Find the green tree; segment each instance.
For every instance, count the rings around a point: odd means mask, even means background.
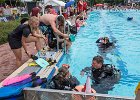
[[[0,0],[0,4],[4,3],[6,1],[4,0]]]
[[[110,3],[112,6],[113,4],[117,5],[121,3],[122,5],[124,2],[124,0],[104,0],[104,3]]]
[[[33,0],[34,2],[41,1],[43,0]]]
[[[95,0],[96,4],[101,3],[105,2],[102,0]]]

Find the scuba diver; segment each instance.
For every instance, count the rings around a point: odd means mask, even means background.
[[[133,17],[129,17],[128,16],[127,21],[129,21],[133,20]]]
[[[113,50],[116,46],[115,45],[116,41],[112,40],[111,43],[108,37],[102,37],[100,38],[96,41],[98,48],[98,54],[102,56],[103,58],[107,60],[112,61],[111,59],[107,57],[107,54],[110,53],[110,55],[113,51]]]
[[[59,67],[58,74],[53,77],[50,83],[50,87],[51,89],[66,90],[72,90],[74,88],[76,88],[74,87],[80,84],[76,77],[72,76],[69,71],[68,69],[70,68],[62,66],[60,69]]]
[[[100,38],[95,42],[98,43],[99,48],[106,49],[112,46],[114,46],[114,43],[109,41],[109,38],[107,37],[102,37]]]
[[[110,40],[108,37],[101,37],[96,41],[98,48],[98,54],[100,55],[106,60],[113,61],[111,59],[107,57],[107,54],[110,53],[110,55],[113,51],[113,50],[116,46],[115,47],[116,40],[111,39],[111,43]]]
[[[83,69],[82,69],[81,73],[82,77],[86,71],[86,73],[91,73],[91,79],[93,79],[93,81],[97,84],[98,84],[102,83],[102,79],[103,80],[107,78],[115,79],[116,80],[117,78],[117,81],[120,76],[120,70],[116,69],[114,65],[108,64],[103,64],[104,62],[103,58],[101,57],[103,56],[95,56],[92,61],[92,66],[91,67],[87,67]]]

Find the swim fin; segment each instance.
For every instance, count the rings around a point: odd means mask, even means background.
[[[42,58],[38,58],[37,56],[33,55],[31,55],[31,57],[40,67],[44,68],[48,66],[49,64],[47,61]]]

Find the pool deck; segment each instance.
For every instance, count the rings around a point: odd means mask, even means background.
[[[28,60],[21,66],[17,69],[11,74],[6,78],[4,79],[6,79],[20,75],[25,74],[25,71],[23,70],[28,70],[29,66],[28,67],[29,63],[34,62],[32,61],[34,60],[30,59]],[[37,76],[40,76],[40,78],[48,77],[51,72],[52,72],[54,68],[56,68],[57,63],[50,66],[45,67],[47,68],[42,68],[38,70],[40,71],[37,71]],[[60,50],[55,53],[55,57],[54,60],[55,58],[58,63],[60,59],[64,53],[62,50]],[[75,21],[76,17],[71,18],[73,19],[66,19],[71,22],[72,25],[76,24],[75,23]],[[2,81],[0,84],[0,87],[2,87]],[[48,51],[46,52],[50,52],[52,51]],[[32,70],[30,73],[33,72]],[[29,71],[28,72],[29,74]],[[26,73],[27,75],[27,72]]]
[[[61,50],[60,50],[56,52],[51,56],[54,56],[54,60],[55,59],[57,63],[54,64],[50,66],[45,67],[47,68],[42,68],[38,66],[37,68],[35,65],[33,69],[37,69],[37,71],[35,70],[30,71],[32,72],[28,72],[26,71],[32,67],[28,66],[30,64],[28,63],[34,62],[32,61],[34,60],[30,59],[26,62],[20,67],[10,75],[6,78],[6,79],[21,75],[26,74],[28,74],[35,71],[37,72],[37,76],[40,76],[40,78],[48,78],[52,77],[53,73],[54,74],[56,68],[58,67],[57,64],[62,56],[63,55],[63,51]],[[54,71],[51,75],[51,76],[49,76],[50,74],[53,70],[54,68]],[[2,87],[2,81],[0,84],[0,87]],[[53,51],[46,51],[50,53],[51,52]]]

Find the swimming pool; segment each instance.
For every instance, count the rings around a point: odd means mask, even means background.
[[[86,80],[86,75],[83,77],[80,76],[80,72],[83,68],[87,66],[91,66],[91,62],[93,57],[100,54],[104,57],[105,63],[109,63],[114,64],[117,68],[121,70],[121,78],[119,82],[113,86],[113,88],[108,91],[108,94],[114,95],[131,97],[135,96],[134,91],[136,87],[136,86],[140,80],[140,60],[139,62],[140,56],[140,45],[139,47],[140,39],[140,31],[139,33],[140,25],[140,11],[133,10],[129,11],[113,11],[101,10],[103,11],[98,10],[100,11],[95,11],[90,13],[88,18],[87,20],[87,24],[86,26],[81,28],[77,36],[75,41],[70,49],[70,53],[64,56],[64,57],[59,66],[60,66],[64,63],[66,63],[70,64],[70,72],[79,79],[79,80],[81,84],[85,84]],[[98,48],[95,42],[98,38],[103,36],[107,36],[116,41],[116,48],[111,51],[107,53],[103,53],[99,52]],[[133,21],[127,21],[127,17],[130,17],[128,16],[133,17]]]

